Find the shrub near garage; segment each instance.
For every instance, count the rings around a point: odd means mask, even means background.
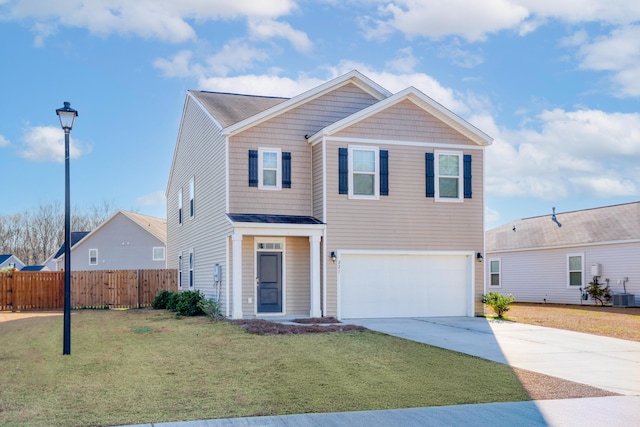
[[[503,317],[503,313],[507,312],[510,308],[509,305],[516,299],[511,295],[503,295],[497,292],[492,291],[484,295],[482,301],[485,305],[490,306],[497,315],[498,319]]]

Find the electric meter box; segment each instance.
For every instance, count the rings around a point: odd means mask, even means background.
[[[601,276],[601,264],[597,263],[593,263],[595,264],[591,264],[591,276]]]

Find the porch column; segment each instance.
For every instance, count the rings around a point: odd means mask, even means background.
[[[320,303],[321,299],[320,284],[321,271],[320,264],[320,246],[321,236],[315,235],[309,237],[310,245],[310,287],[311,285],[310,294],[310,317],[321,317],[321,307]]]
[[[240,319],[243,317],[242,306],[242,240],[243,238],[242,234],[234,234],[232,236],[232,283],[232,317],[235,319]]]

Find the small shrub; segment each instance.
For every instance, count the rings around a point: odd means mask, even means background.
[[[204,314],[200,306],[200,302],[204,299],[204,295],[198,290],[194,291],[186,291],[179,293],[176,304],[175,309],[178,316],[194,316]]]
[[[199,306],[206,316],[210,317],[213,321],[222,320],[226,317],[224,315],[222,312],[222,305],[219,301],[212,299],[203,299],[199,302]]]
[[[168,296],[166,304],[166,309],[172,311],[176,311],[176,308],[180,297],[180,293],[173,293],[173,292]]]
[[[163,290],[155,297],[153,302],[152,303],[152,308],[155,309],[166,309],[168,300],[173,293],[174,295],[174,293],[167,290]]]
[[[499,293],[495,292],[489,292],[483,296],[482,302],[493,309],[496,314],[498,318],[502,318],[504,313],[510,309],[509,305],[516,299],[511,295],[503,295]]]
[[[584,289],[594,301],[599,301],[603,307],[605,303],[609,303],[611,299],[610,289],[607,283],[604,287],[596,280],[589,282],[589,285]]]

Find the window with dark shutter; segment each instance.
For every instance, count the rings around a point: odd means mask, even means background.
[[[379,150],[380,164],[380,196],[388,196],[389,192],[388,173],[388,150]]]
[[[464,198],[472,198],[472,155],[464,155],[463,165],[464,183]]]
[[[339,194],[348,194],[348,183],[349,179],[348,170],[348,148],[339,148]]]
[[[291,188],[291,152],[282,152],[282,188]]]
[[[251,187],[258,187],[258,150],[249,150],[248,167],[249,174],[248,181],[248,185]]]
[[[426,167],[426,197],[435,197],[435,178],[434,157],[434,153],[425,153]]]

